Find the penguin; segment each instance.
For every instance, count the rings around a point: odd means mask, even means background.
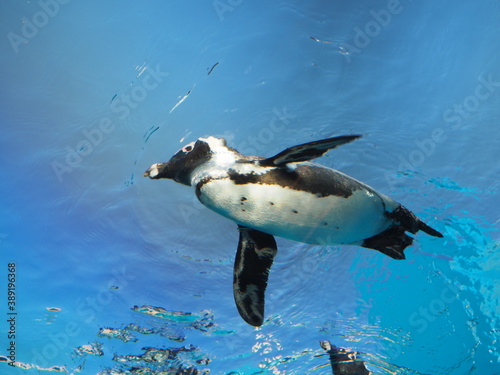
[[[320,345],[329,355],[330,362],[332,369],[334,375],[369,375],[373,374],[366,367],[363,361],[359,360],[356,352],[347,351],[347,350],[343,348],[339,348],[329,342],[331,341],[320,341]]]
[[[234,266],[233,289],[236,306],[242,318],[252,326],[261,326],[264,320],[265,293],[270,269],[278,250],[274,236],[314,245],[354,245],[376,250],[394,259],[405,259],[404,251],[414,240],[406,232],[414,234],[420,230],[434,237],[443,237],[441,233],[424,223],[405,207],[367,185],[339,171],[311,162],[330,150],[358,139],[361,135],[345,135],[306,143],[288,148],[271,157],[247,156],[228,146],[225,139],[212,137],[202,138],[188,144],[174,154],[168,162],[154,163],[143,175],[152,179],[170,179],[193,188],[199,201],[208,208],[236,223],[239,231],[239,240]]]

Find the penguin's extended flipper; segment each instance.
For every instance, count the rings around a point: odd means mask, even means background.
[[[283,151],[272,157],[258,161],[261,166],[280,166],[289,163],[307,161],[321,156],[329,150],[350,142],[361,137],[360,135],[350,135],[346,136],[341,136],[307,143],[291,147]]]
[[[253,326],[261,326],[264,319],[265,292],[270,268],[277,253],[277,246],[274,237],[268,234],[239,225],[240,237],[234,267],[234,275],[233,286],[235,302],[241,317],[249,324]]]

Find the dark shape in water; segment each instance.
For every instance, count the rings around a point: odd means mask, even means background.
[[[219,63],[220,62],[218,62],[214,64],[211,68],[207,74],[208,75],[210,75],[214,69]]]
[[[321,347],[326,350],[329,355],[333,373],[333,375],[368,375],[373,374],[367,370],[363,362],[357,359],[355,352],[349,352],[342,348],[339,348],[333,345],[328,341],[320,341]]]

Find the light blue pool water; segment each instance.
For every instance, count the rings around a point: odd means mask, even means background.
[[[321,339],[356,352],[374,374],[500,374],[499,319],[500,272],[499,233],[500,5],[497,1],[460,2],[452,1],[274,1],[219,0],[209,1],[7,1],[0,5],[1,126],[0,243],[0,374],[40,374],[56,371],[85,374],[156,374],[184,367],[184,373],[237,374],[332,374],[327,355],[319,345]],[[397,200],[445,235],[442,240],[419,233],[404,262],[393,260],[375,251],[351,246],[320,247],[278,239],[279,252],[272,269],[267,292],[266,321],[260,329],[249,326],[239,316],[232,297],[232,271],[238,236],[235,224],[203,208],[191,189],[168,180],[152,181],[141,176],[152,163],[168,160],[178,149],[197,138],[212,135],[226,138],[229,145],[248,155],[271,156],[292,145],[345,134],[362,134],[364,138],[330,152],[317,161],[353,176]],[[9,274],[15,273],[15,309],[8,310]],[[10,366],[8,356],[15,355],[16,366]]]

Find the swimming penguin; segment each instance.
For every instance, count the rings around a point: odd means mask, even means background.
[[[365,366],[364,362],[358,359],[356,352],[348,351],[343,348],[339,348],[329,342],[331,341],[320,341],[320,345],[329,355],[331,367],[332,367],[333,375],[368,375],[372,374]]]
[[[338,171],[308,161],[321,156],[329,150],[357,139],[360,135],[347,135],[307,143],[289,148],[269,158],[246,156],[227,146],[226,140],[212,137],[202,138],[183,147],[167,162],[153,164],[143,175],[152,179],[166,178],[194,188],[196,195],[202,204],[219,214],[234,221],[239,227],[239,241],[234,268],[234,296],[239,313],[246,322],[255,326],[262,325],[264,317],[264,297],[269,271],[277,252],[275,236],[310,244],[325,245],[355,245],[377,250],[395,259],[406,259],[403,251],[414,240],[404,232],[415,234],[419,229],[432,236],[443,237],[440,233],[424,223],[405,207],[367,185]]]

